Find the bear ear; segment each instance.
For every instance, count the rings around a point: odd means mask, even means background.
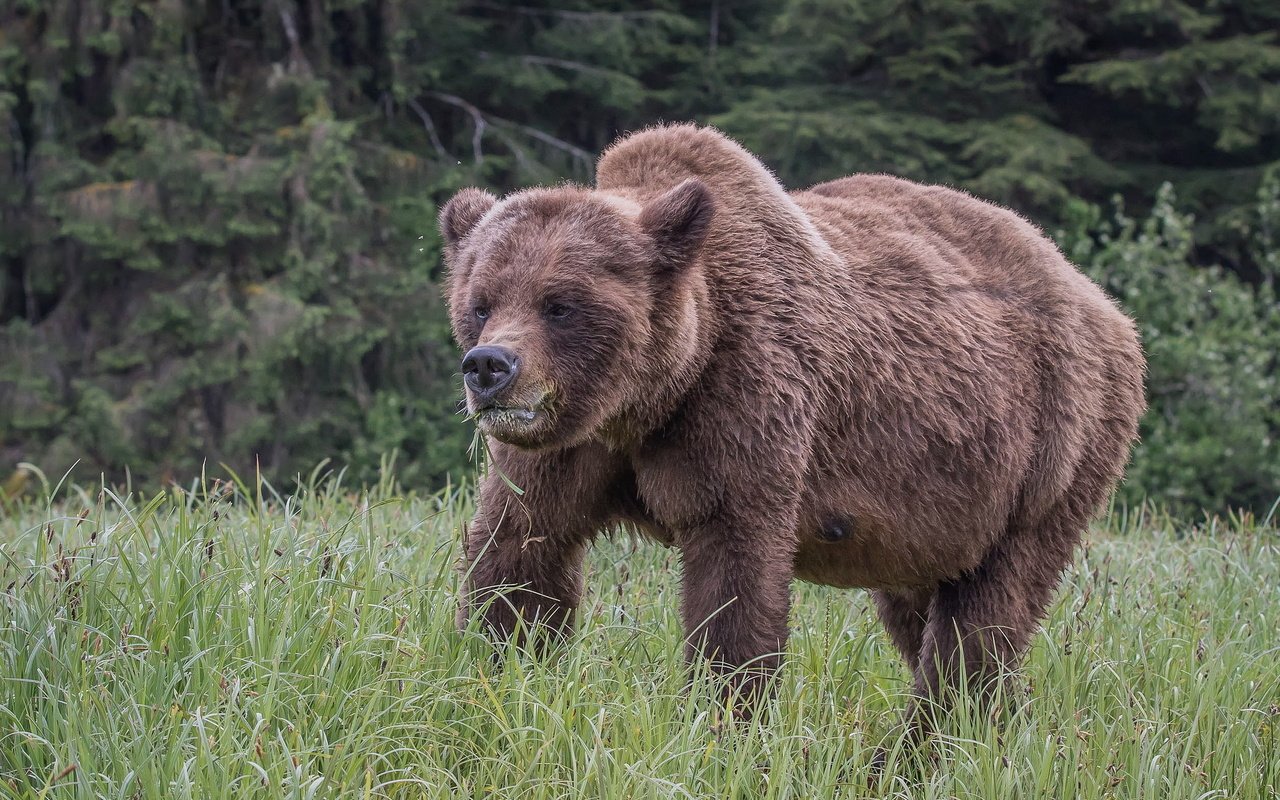
[[[709,189],[701,181],[691,178],[652,200],[643,209],[639,217],[639,224],[645,232],[652,236],[657,246],[659,262],[668,268],[681,266],[694,256],[705,240],[715,208],[715,202]]]
[[[439,213],[439,224],[446,246],[453,247],[470,233],[478,222],[497,202],[497,198],[489,192],[474,188],[466,188],[455,194]]]

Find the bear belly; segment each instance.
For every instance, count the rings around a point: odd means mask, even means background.
[[[952,528],[939,534],[899,528],[865,512],[842,509],[813,514],[802,520],[797,534],[798,548],[795,557],[795,577],[806,582],[844,588],[886,589],[931,586],[976,568],[993,542],[994,536]]]

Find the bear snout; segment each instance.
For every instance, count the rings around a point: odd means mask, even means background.
[[[479,406],[490,405],[500,392],[513,383],[519,371],[519,360],[515,353],[504,347],[492,345],[483,345],[471,349],[465,356],[461,365],[464,382],[473,393]]]

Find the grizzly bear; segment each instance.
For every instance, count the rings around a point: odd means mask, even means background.
[[[477,188],[460,191],[439,214],[448,270],[445,290],[454,333],[462,349],[466,402],[489,446],[493,469],[480,481],[477,513],[466,530],[462,621],[481,608],[489,630],[504,637],[531,628],[565,631],[581,598],[583,553],[600,531],[624,524],[679,550],[687,658],[706,658],[734,692],[758,693],[777,666],[788,637],[789,587],[793,579],[872,590],[879,615],[914,676],[917,697],[937,699],[962,679],[982,686],[1015,665],[1044,614],[1082,533],[1121,475],[1144,408],[1144,359],[1132,322],[1038,230],[1018,215],[958,191],[879,175],[856,175],[789,194],[759,160],[713,128],[683,124],[651,128],[618,141],[600,158],[595,189],[570,185],[521,191],[500,200]]]

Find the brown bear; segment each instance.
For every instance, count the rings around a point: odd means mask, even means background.
[[[581,598],[583,552],[601,531],[623,523],[680,550],[688,658],[703,656],[738,689],[754,693],[776,667],[787,640],[791,580],[872,589],[880,618],[910,667],[919,697],[936,698],[963,675],[981,684],[1015,665],[1037,626],[1083,531],[1122,473],[1144,404],[1142,352],[1132,322],[1026,219],[961,192],[880,175],[858,175],[789,194],[759,160],[713,128],[684,124],[652,128],[624,138],[602,155],[595,189],[568,185],[522,191],[500,200],[476,188],[460,191],[440,213],[448,270],[446,292],[470,410],[489,444],[494,468],[480,483],[477,514],[467,527],[463,622],[480,607],[491,630],[503,636],[529,625],[563,631]]]

